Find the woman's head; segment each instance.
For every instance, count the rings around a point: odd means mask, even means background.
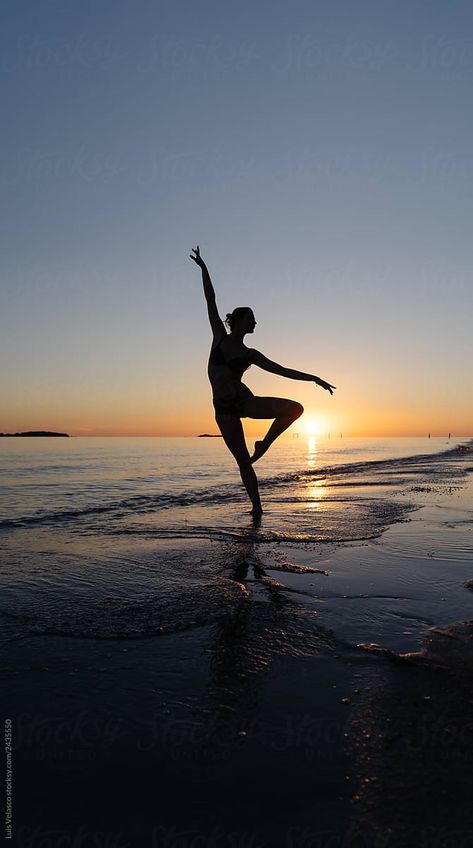
[[[253,332],[256,324],[253,311],[250,307],[236,307],[232,313],[227,313],[225,322],[229,327],[231,332],[236,331],[245,333],[249,332]]]

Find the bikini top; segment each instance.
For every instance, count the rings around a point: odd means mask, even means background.
[[[251,363],[249,354],[244,356],[236,357],[226,360],[224,356],[220,341],[213,349],[210,354],[209,360],[209,364],[218,365],[226,365],[231,370],[241,377],[245,370],[250,367]]]

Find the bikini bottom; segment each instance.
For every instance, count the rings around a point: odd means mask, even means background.
[[[245,412],[245,407],[247,399],[255,396],[245,384],[241,383],[236,392],[231,393],[233,394],[213,398],[213,403],[216,414],[224,414],[233,415],[239,417],[248,417]]]

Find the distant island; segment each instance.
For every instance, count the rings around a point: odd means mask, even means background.
[[[26,432],[8,433],[0,433],[0,437],[60,437],[69,437],[69,434],[65,433],[49,431],[24,431]]]
[[[204,433],[206,434],[199,434],[198,438],[199,437],[222,437],[222,435],[220,434],[210,434]]]

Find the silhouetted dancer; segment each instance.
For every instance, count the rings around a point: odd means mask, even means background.
[[[316,376],[284,367],[268,359],[257,350],[245,347],[242,342],[245,334],[254,332],[256,323],[252,309],[248,307],[238,307],[226,315],[226,323],[230,329],[229,335],[218,313],[215,294],[208,270],[197,245],[190,256],[201,268],[204,289],[213,336],[213,340],[208,365],[208,375],[213,391],[213,403],[215,410],[215,419],[225,442],[237,462],[243,483],[253,505],[251,514],[256,517],[262,514],[257,478],[252,466],[267,450],[273,441],[291,425],[304,411],[303,406],[296,401],[280,398],[255,396],[241,380],[243,373],[253,364],[265,370],[291,379],[312,381],[332,394],[335,387]],[[241,421],[242,416],[257,419],[275,418],[263,440],[256,441],[253,456],[249,455]]]

